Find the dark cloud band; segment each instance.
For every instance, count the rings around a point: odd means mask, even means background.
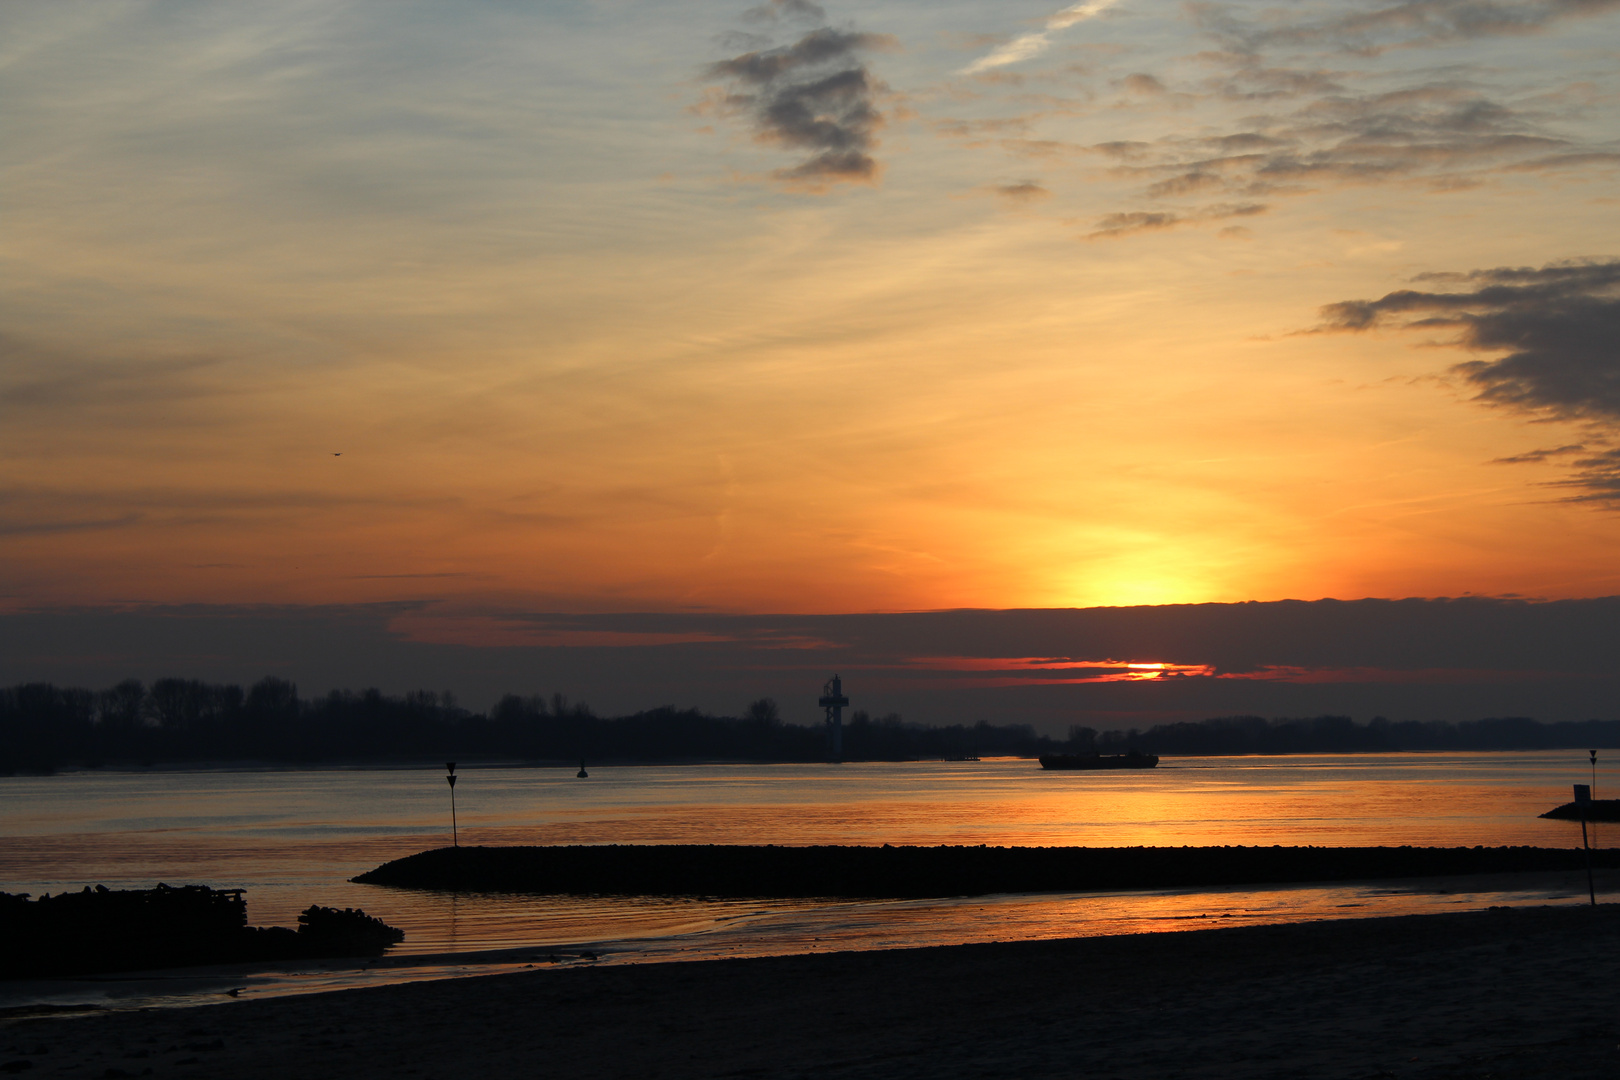
[[[1457,364],[1455,370],[1476,392],[1476,400],[1552,420],[1581,421],[1593,426],[1597,439],[1620,438],[1620,300],[1620,259],[1561,262],[1538,268],[1493,268],[1462,274],[1427,274],[1416,281],[1451,288],[1397,290],[1377,299],[1347,301],[1324,306],[1322,330],[1363,331],[1385,326],[1450,328],[1457,332],[1456,344],[1469,350],[1500,355]],[[1557,486],[1575,489],[1572,498],[1584,501],[1620,502],[1620,451],[1609,449],[1573,459],[1575,473]],[[1572,446],[1517,456],[1521,462],[1540,461],[1586,448]]]
[[[1303,716],[1329,712],[1423,720],[1522,715],[1554,720],[1612,715],[1620,678],[1612,643],[1620,629],[1620,598],[1546,602],[1473,598],[1204,604],[1157,607],[811,615],[499,613],[502,624],[530,627],[574,644],[447,644],[435,633],[402,633],[409,619],[432,621],[435,606],[425,603],[314,607],[226,606],[121,607],[0,611],[0,686],[36,680],[91,686],[176,675],[247,684],[271,673],[297,683],[305,694],[375,685],[392,694],[430,686],[452,688],[470,707],[485,708],[504,694],[561,691],[612,716],[671,701],[729,715],[760,696],[774,697],[792,722],[820,722],[815,699],[826,676],[840,670],[860,707],[930,723],[1019,722],[1062,733],[1070,723],[1130,726],[1222,715]],[[1207,667],[1213,674],[1129,682],[1095,680],[1096,670],[1127,660]]]

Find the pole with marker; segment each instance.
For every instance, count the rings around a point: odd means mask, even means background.
[[[1587,785],[1574,784],[1573,787],[1574,801],[1581,811],[1583,846],[1585,850],[1590,899],[1592,906],[1596,906],[1591,853],[1588,838],[1587,822],[1591,809],[1591,788]]]
[[[1591,781],[1590,788],[1591,796],[1595,801],[1596,797],[1595,772],[1595,767],[1598,751],[1595,749],[1589,749],[1591,772]],[[1594,846],[1599,846],[1595,818],[1592,825],[1592,842]]]
[[[455,772],[456,762],[446,762],[447,780],[450,790],[452,813],[452,825],[453,847],[459,847],[457,824],[456,818],[455,789],[457,778]]]

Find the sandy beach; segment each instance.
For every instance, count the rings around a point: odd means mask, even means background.
[[[1027,1076],[1176,1077],[1611,1077],[1620,1069],[1620,996],[1615,985],[1620,906],[1538,908],[1191,931],[1179,933],[642,966],[570,968],[170,1010],[8,1021],[1,1036],[0,1070],[29,1076],[432,1077],[931,1077]]]

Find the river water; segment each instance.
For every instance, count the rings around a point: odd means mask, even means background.
[[[1586,881],[1558,875],[1275,888],[983,897],[917,901],[706,901],[693,899],[456,895],[351,884],[347,879],[390,859],[451,842],[450,790],[441,767],[72,772],[51,777],[0,777],[0,890],[38,894],[84,887],[145,888],[160,882],[245,889],[255,925],[290,925],[309,904],[363,908],[408,933],[388,961],[367,967],[221,975],[255,995],[558,963],[646,961],[1182,929],[1215,921],[1273,922],[1517,903],[1584,902]],[[1168,759],[1155,771],[1045,773],[1032,761],[593,767],[585,780],[566,769],[459,764],[455,811],[462,845],[711,843],[718,844],[1263,845],[1580,846],[1579,824],[1538,819],[1537,814],[1569,800],[1570,783],[1592,781],[1584,751]],[[140,1005],[192,998],[135,980],[128,985],[0,988],[0,1006],[26,1000],[116,1000]],[[1612,786],[1599,767],[1599,796]]]

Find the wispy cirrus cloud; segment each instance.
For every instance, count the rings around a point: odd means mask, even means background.
[[[755,48],[709,66],[705,74],[729,83],[731,88],[714,101],[721,111],[747,118],[757,140],[806,154],[796,165],[772,171],[773,180],[801,190],[824,192],[837,183],[873,183],[882,169],[872,154],[885,119],[875,102],[885,88],[862,59],[864,53],[897,49],[898,41],[889,35],[844,30],[822,25],[805,33],[789,45]],[[824,18],[821,7],[799,0],[780,0],[749,12],[755,18]]]
[[[1091,149],[1117,159],[1116,173],[1152,179],[1144,193],[1152,197],[1176,196],[1205,190],[1248,195],[1301,192],[1327,186],[1376,184],[1408,180],[1471,181],[1491,172],[1545,167],[1571,147],[1571,141],[1547,130],[1542,115],[1507,104],[1466,86],[1433,84],[1372,95],[1335,94],[1317,99],[1292,112],[1248,118],[1248,129],[1198,137],[1170,136],[1153,143],[1100,143]]]
[[[1262,25],[1241,22],[1227,6],[1201,2],[1190,8],[1203,26],[1234,47],[1248,52],[1269,46],[1325,47],[1372,56],[1390,49],[1429,46],[1486,37],[1533,34],[1563,20],[1600,15],[1620,9],[1620,0],[1404,0],[1398,3],[1323,18],[1273,19]]]
[[[376,514],[432,511],[457,506],[464,502],[452,496],[407,496],[334,494],[309,488],[251,491],[217,487],[78,488],[13,485],[0,487],[0,536],[134,529],[181,529],[209,523],[249,530],[358,506]]]
[[[1620,11],[1620,0],[1404,0],[1394,3],[1338,3],[1278,9],[1240,3],[1194,4],[1186,8],[1189,32],[1213,46],[1147,67],[1132,52],[1099,49],[1086,69],[1026,72],[1055,86],[1080,86],[1064,94],[1019,92],[1017,116],[989,115],[979,97],[964,97],[975,116],[935,123],[935,130],[966,148],[1053,159],[1088,152],[1111,160],[1098,178],[1138,183],[1133,198],[1099,221],[1100,235],[1122,236],[1174,227],[1218,213],[1218,205],[1312,196],[1347,187],[1401,185],[1423,194],[1463,191],[1528,174],[1589,172],[1620,166],[1620,151],[1600,134],[1600,107],[1610,92],[1602,80],[1547,68],[1529,82],[1514,82],[1466,62],[1434,66],[1418,59],[1346,63],[1345,55],[1374,56],[1393,48],[1444,47],[1454,41],[1533,34]],[[1051,44],[1053,29],[1107,9],[1101,2],[1067,7],[1042,25],[979,58],[963,72],[986,74],[993,68],[1037,55]],[[1088,143],[1073,137],[1079,123],[1110,131],[1114,138]],[[1114,55],[1131,57],[1132,68],[1106,70]]]
[[[1039,30],[1020,35],[998,46],[990,52],[960,70],[959,74],[974,75],[1016,63],[1043,53],[1049,48],[1053,35],[1078,23],[1094,17],[1114,6],[1117,0],[1087,0],[1062,9],[1046,19]]]
[[[1295,108],[1245,116],[1242,129],[1204,134],[1170,134],[1154,140],[1112,141],[1090,145],[1089,152],[1109,160],[1113,177],[1144,182],[1138,197],[1168,203],[1110,215],[1114,220],[1171,223],[1219,214],[1216,204],[1195,205],[1206,200],[1241,201],[1310,195],[1337,188],[1403,185],[1425,192],[1467,190],[1506,174],[1615,164],[1610,153],[1587,148],[1559,133],[1546,113],[1497,99],[1471,86],[1455,83],[1433,83],[1373,94],[1335,93],[1313,94]]]

